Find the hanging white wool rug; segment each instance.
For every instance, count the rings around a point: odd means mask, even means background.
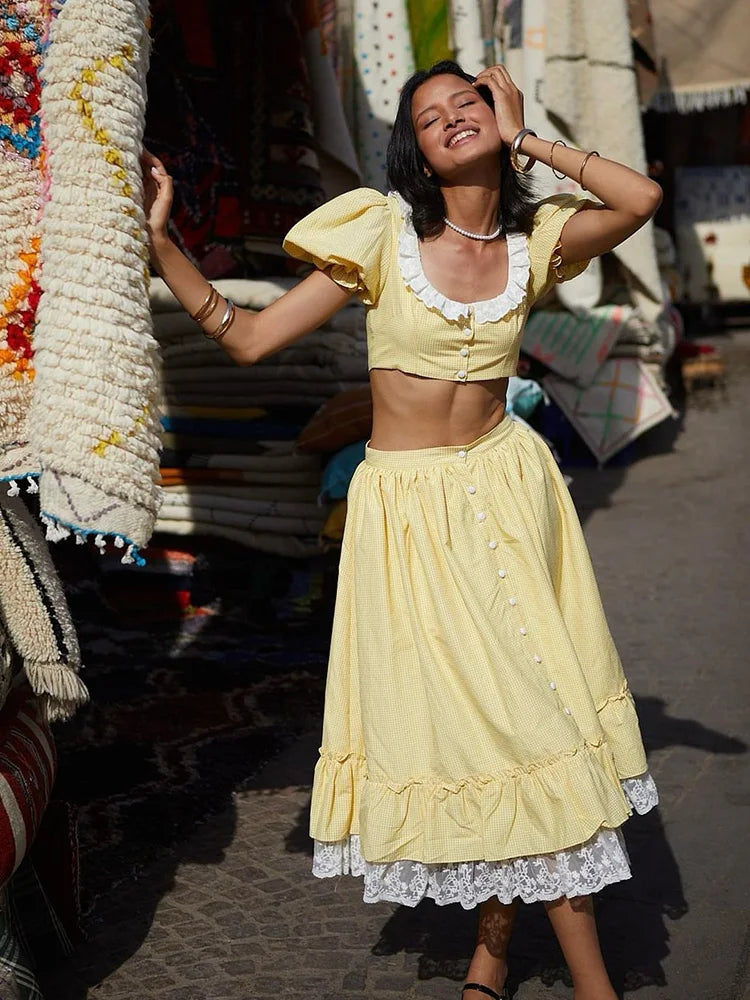
[[[52,25],[42,72],[42,120],[48,159],[49,191],[42,222],[42,295],[34,341],[37,374],[29,421],[31,447],[41,461],[40,501],[49,539],[56,540],[74,531],[80,538],[93,535],[100,548],[111,535],[127,561],[140,561],[137,550],[149,540],[159,504],[158,467],[158,348],[153,335],[148,302],[147,244],[139,161],[144,125],[146,80],[149,52],[147,0],[67,0]]]
[[[0,0],[0,193],[0,416],[0,491],[5,480],[14,494],[19,491],[17,479],[32,484],[39,470],[37,460],[28,446],[27,417],[32,395],[34,374],[33,336],[38,298],[39,220],[42,192],[39,73],[45,24],[41,0]]]

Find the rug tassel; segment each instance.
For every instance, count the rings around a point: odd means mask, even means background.
[[[106,541],[103,535],[100,533],[95,536],[94,541],[95,546],[99,549],[101,555],[104,555],[106,548]]]
[[[20,489],[17,482],[14,480],[9,480],[9,488],[6,494],[11,497],[17,497],[20,493]]]
[[[34,478],[28,475],[27,480],[28,486],[26,491],[30,494],[35,494],[39,493],[39,488],[38,484]]]
[[[25,671],[32,689],[40,698],[45,718],[51,722],[70,718],[78,707],[89,701],[89,691],[72,668],[58,663],[25,662]]]
[[[134,553],[134,546],[132,543],[127,549],[121,560],[122,564],[131,564],[135,562]]]
[[[42,520],[46,527],[46,540],[53,542],[60,541],[68,537],[71,532],[61,524],[46,516],[42,516]]]

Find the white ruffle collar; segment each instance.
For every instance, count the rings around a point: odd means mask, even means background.
[[[526,295],[530,269],[527,236],[523,233],[508,233],[507,238],[508,260],[508,276],[506,288],[496,297],[471,303],[463,303],[450,299],[437,290],[429,281],[424,272],[419,247],[419,242],[412,221],[411,207],[398,192],[393,191],[388,194],[395,198],[401,211],[403,223],[399,237],[398,257],[401,274],[405,283],[424,304],[441,312],[446,319],[456,321],[467,317],[473,312],[477,323],[496,322],[507,315],[522,303]]]

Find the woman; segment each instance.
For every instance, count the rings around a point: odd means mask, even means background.
[[[184,306],[239,364],[253,364],[323,324],[355,292],[368,307],[368,347],[374,412],[372,438],[350,487],[326,695],[323,743],[315,774],[311,827],[316,875],[363,874],[366,900],[384,899],[414,905],[423,897],[480,908],[478,940],[464,988],[465,999],[498,998],[505,985],[507,947],[517,900],[543,899],[574,979],[576,1000],[614,1000],[597,941],[590,893],[630,875],[620,827],[635,805],[642,812],[656,803],[630,693],[610,636],[573,504],[548,449],[536,434],[504,417],[507,378],[515,372],[522,328],[531,305],[557,282],[581,272],[590,258],[613,248],[647,222],[660,203],[660,187],[625,166],[539,138],[524,128],[522,97],[502,65],[471,78],[452,62],[412,76],[403,90],[387,160],[393,196],[361,188],[330,201],[293,227],[284,245],[289,253],[316,266],[316,271],[267,309],[251,315],[222,300],[166,237],[172,185],[160,162],[147,155],[147,203],[154,265]],[[520,171],[535,159],[579,181],[603,204],[562,195],[531,205]]]

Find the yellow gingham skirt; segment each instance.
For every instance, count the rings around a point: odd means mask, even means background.
[[[644,774],[646,762],[633,701],[607,626],[580,524],[566,485],[547,446],[538,435],[506,417],[494,430],[466,446],[386,452],[369,448],[350,485],[326,693],[323,739],[313,787],[311,837],[331,843],[358,834],[364,859],[374,863],[407,859],[429,863],[496,861],[558,851],[585,842],[601,828],[618,828],[631,812],[619,780]]]

